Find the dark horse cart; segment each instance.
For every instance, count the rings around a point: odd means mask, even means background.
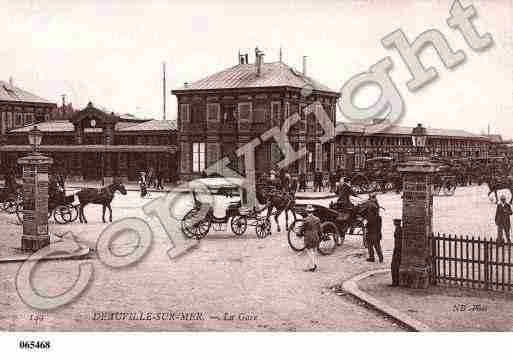
[[[391,157],[380,156],[365,160],[365,169],[362,170],[354,174],[351,178],[351,182],[353,189],[356,193],[373,192],[381,192],[383,193],[392,190],[397,190],[401,181],[401,176],[397,170],[396,167],[395,159]]]
[[[345,239],[346,234],[355,235],[361,235],[364,240],[366,236],[366,226],[364,222],[365,212],[367,202],[363,202],[350,209],[340,207],[336,204],[330,204],[330,208],[320,205],[312,204],[314,210],[313,214],[319,218],[321,222],[321,235],[318,245],[318,249],[321,254],[326,255],[332,254],[337,246],[341,246]],[[288,230],[288,242],[291,248],[295,251],[301,251],[305,249],[303,231],[304,219],[299,218],[292,223]],[[296,213],[303,217],[306,217],[306,204],[300,204],[295,206]]]
[[[75,198],[74,194],[69,195],[65,195],[63,192],[58,194],[54,194],[49,198],[48,203],[48,218],[53,217],[56,223],[65,224],[73,222],[77,219],[79,214],[78,205],[74,205]],[[18,219],[21,224],[23,221],[23,209],[24,205],[22,199],[17,202],[15,211]]]

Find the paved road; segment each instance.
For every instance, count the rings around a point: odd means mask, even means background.
[[[116,270],[106,267],[96,258],[85,261],[94,264],[94,278],[88,290],[76,301],[68,306],[46,314],[44,321],[30,321],[30,315],[36,312],[22,303],[14,289],[14,278],[19,264],[0,265],[0,329],[23,330],[268,330],[345,330],[349,331],[372,330],[402,330],[395,324],[344,295],[337,295],[331,288],[349,277],[369,269],[388,266],[392,248],[392,218],[400,217],[401,205],[399,196],[394,194],[379,195],[380,204],[384,207],[384,245],[386,256],[385,265],[366,263],[360,237],[348,238],[345,244],[332,256],[320,258],[320,270],[315,273],[303,273],[306,257],[291,251],[283,233],[274,233],[269,239],[257,240],[251,227],[243,237],[236,237],[229,232],[213,232],[202,241],[198,249],[177,260],[170,260],[166,253],[170,246],[169,239],[156,219],[146,217],[140,207],[150,199],[142,200],[133,192],[125,196],[117,195],[113,203],[114,219],[134,216],[147,219],[154,231],[154,238],[148,255],[135,266]],[[457,190],[455,197],[435,198],[435,230],[493,233],[493,226],[483,224],[495,210],[483,193],[485,188],[475,188]],[[44,295],[56,295],[70,286],[78,271],[78,261],[41,263],[34,277],[37,289]],[[95,311],[158,312],[202,312],[196,320],[136,320],[110,321],[92,320]],[[51,230],[58,233],[71,230],[92,247],[106,225],[100,222],[101,207],[91,206],[85,210],[90,224],[51,225]],[[136,236],[125,236],[112,244],[115,253],[129,253],[137,244]],[[19,236],[20,228],[8,223],[2,215],[0,226],[13,246]],[[189,244],[179,237],[179,223],[175,223],[176,231],[173,238],[180,248]],[[245,320],[239,320],[240,313],[244,313]]]

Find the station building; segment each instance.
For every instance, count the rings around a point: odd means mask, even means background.
[[[298,112],[300,121],[288,131],[288,139],[295,150],[306,146],[307,155],[292,165],[288,170],[292,173],[306,172],[310,177],[316,169],[324,172],[342,168],[350,172],[364,167],[366,159],[377,156],[390,156],[402,161],[413,150],[411,136],[413,127],[393,126],[378,134],[366,135],[364,126],[353,123],[345,124],[343,131],[337,133],[331,141],[321,144],[320,139],[323,133],[313,112],[305,116],[305,108],[315,102],[320,102],[331,123],[338,125],[336,104],[340,94],[307,75],[305,59],[301,72],[281,62],[265,62],[263,54],[255,48],[255,63],[248,63],[248,55],[239,55],[238,64],[173,91],[178,103],[177,125],[180,156],[180,177],[185,180],[199,176],[204,169],[223,157],[228,157],[232,168],[243,174],[244,170],[243,157],[235,154],[236,149],[256,138],[272,127],[282,125],[285,119]],[[432,129],[425,124],[428,134],[428,148],[432,155],[446,158],[469,157],[485,157],[496,148],[497,142],[488,137],[459,130]],[[272,138],[256,147],[255,160],[257,174],[268,171],[284,157]]]
[[[43,139],[39,150],[54,159],[53,171],[66,174],[68,179],[78,181],[103,181],[108,184],[115,177],[125,181],[137,181],[139,172],[151,169],[161,170],[165,180],[174,180],[177,174],[176,129],[173,122],[138,118],[128,114],[118,114],[98,108],[90,103],[83,109],[60,118],[37,122],[38,129],[43,132]],[[4,141],[0,148],[0,160],[3,166],[16,169],[21,176],[21,168],[16,164],[18,158],[27,154],[31,149],[28,143],[28,132],[33,128],[34,122],[24,126],[9,130],[4,137]]]

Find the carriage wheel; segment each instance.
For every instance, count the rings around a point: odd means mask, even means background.
[[[264,219],[258,221],[257,225],[255,227],[255,231],[258,238],[262,239],[271,234],[271,223],[269,219],[268,218],[264,218]]]
[[[304,235],[303,231],[304,221],[303,219],[296,219],[290,226],[288,230],[288,234],[287,234],[289,246],[295,251],[299,252],[304,250],[305,248]]]
[[[193,230],[194,238],[198,240],[199,240],[205,237],[208,233],[211,226],[211,222],[209,218],[205,218],[194,224]]]
[[[72,222],[73,216],[73,207],[61,205],[60,205],[55,208],[53,212],[53,216],[55,221],[60,224],[64,224]]]
[[[240,235],[244,234],[247,228],[247,220],[246,216],[237,215],[237,216],[232,217],[231,222],[231,228],[233,233],[240,236]]]
[[[187,238],[194,238],[199,240],[206,236],[209,231],[211,224],[211,220],[207,217],[200,219],[196,218],[198,214],[199,210],[195,208],[193,208],[185,215],[181,222],[181,226],[182,232]]]
[[[333,253],[337,245],[339,238],[338,230],[336,226],[333,222],[325,222],[321,224],[321,237],[318,244],[318,251],[323,255],[329,255]]]

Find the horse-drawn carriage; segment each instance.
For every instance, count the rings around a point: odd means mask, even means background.
[[[53,218],[55,222],[61,224],[65,224],[73,222],[78,218],[79,212],[78,205],[74,204],[75,198],[74,194],[69,195],[61,194],[52,194],[48,201],[48,218]],[[15,207],[15,212],[20,223],[23,223],[23,214],[24,202],[22,196],[18,198]]]
[[[457,185],[457,175],[456,168],[453,162],[441,159],[435,157],[431,160],[438,165],[438,171],[433,177],[433,195],[437,196],[442,195],[450,196],[454,195]]]
[[[314,210],[313,214],[319,218],[321,222],[321,230],[320,239],[318,243],[318,250],[321,254],[326,255],[333,253],[337,246],[341,246],[344,242],[346,235],[354,235],[361,236],[364,246],[367,231],[365,221],[369,201],[365,201],[350,208],[349,207],[341,206],[338,202],[332,203],[327,207],[320,205],[312,204]],[[304,218],[297,218],[291,225],[288,230],[288,242],[291,248],[295,251],[301,251],[305,249],[303,232]],[[306,204],[295,205],[295,212],[302,217],[306,217]]]
[[[192,182],[190,192],[192,196],[193,208],[186,213],[181,222],[181,229],[183,234],[188,238],[193,238],[199,240],[205,237],[212,228],[215,231],[225,231],[229,222],[233,233],[239,236],[245,233],[248,226],[255,226],[255,232],[258,238],[263,238],[270,235],[271,229],[270,220],[255,209],[247,207],[247,194],[245,188],[242,187],[242,180],[235,178],[219,178],[203,178]],[[225,214],[220,217],[214,213],[216,209],[225,210]],[[201,197],[207,197],[203,201]],[[222,208],[218,208],[220,203]]]
[[[377,156],[379,157],[370,158],[365,161],[366,165],[365,169],[354,174],[351,178],[351,184],[356,193],[373,192],[384,192],[399,188],[399,185],[401,181],[401,176],[397,170],[395,158],[383,156]]]

